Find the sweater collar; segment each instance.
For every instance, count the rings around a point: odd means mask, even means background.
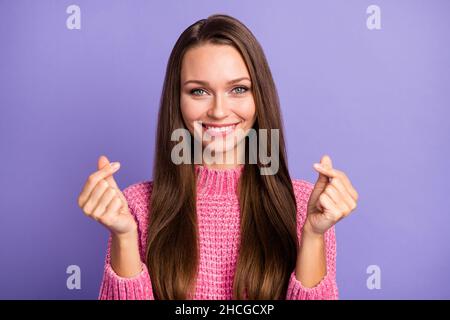
[[[236,167],[224,169],[215,169],[211,168],[201,165],[195,164],[195,170],[197,177],[197,193],[200,195],[236,195],[237,188],[240,177],[243,171],[244,166],[245,165],[241,164]]]

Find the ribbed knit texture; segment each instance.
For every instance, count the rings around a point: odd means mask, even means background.
[[[232,287],[239,247],[240,211],[237,192],[237,185],[243,169],[243,165],[230,169],[211,169],[196,164],[195,169],[198,176],[197,183],[197,212],[199,228],[200,256],[198,277],[194,299],[199,300],[228,300],[232,298]],[[151,281],[146,264],[147,228],[151,214],[149,203],[152,187],[152,181],[143,181],[131,185],[123,190],[131,212],[137,221],[139,234],[139,246],[142,264],[142,270],[140,274],[132,278],[124,278],[117,275],[110,265],[110,253],[111,237],[109,237],[103,277],[100,290],[99,299],[154,299]],[[325,237],[327,272],[326,276],[313,288],[304,287],[296,277],[294,268],[291,273],[286,298],[290,300],[323,299],[338,299],[338,289],[336,283],[336,248],[335,231],[334,227],[326,232]],[[297,205],[297,235],[300,242],[302,228],[306,215],[307,203],[313,187],[313,183],[303,180],[292,179]]]

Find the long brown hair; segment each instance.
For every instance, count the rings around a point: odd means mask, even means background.
[[[240,208],[240,241],[239,254],[233,286],[233,299],[285,299],[290,274],[295,267],[298,247],[296,228],[296,202],[288,169],[278,95],[268,64],[261,46],[248,28],[235,18],[225,15],[213,15],[191,25],[181,34],[172,51],[168,61],[159,109],[153,177],[153,188],[150,202],[151,214],[148,229],[147,264],[152,282],[155,299],[192,299],[197,278],[199,254],[198,241],[198,229],[196,211],[196,178],[194,164],[174,164],[171,159],[171,151],[177,142],[171,141],[171,134],[175,129],[185,128],[180,109],[180,76],[182,59],[187,49],[206,43],[231,45],[239,51],[247,66],[252,82],[252,87],[256,108],[255,130],[264,129],[279,129],[279,169],[275,175],[261,175],[259,169],[262,163],[250,164],[246,161],[239,181],[238,192]],[[269,138],[266,150],[271,150]],[[246,160],[249,151],[246,146]]]

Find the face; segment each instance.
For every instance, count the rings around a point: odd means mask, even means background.
[[[187,128],[194,137],[201,141],[203,148],[214,154],[219,155],[224,162],[228,159],[236,159],[242,156],[242,149],[238,148],[248,130],[252,128],[256,118],[255,104],[252,92],[252,83],[245,63],[239,52],[233,47],[228,45],[205,44],[188,49],[183,58],[181,73],[181,91],[180,102],[182,115]]]

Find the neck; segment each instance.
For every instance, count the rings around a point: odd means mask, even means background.
[[[195,165],[195,170],[197,177],[197,192],[199,195],[220,196],[226,195],[229,196],[235,196],[236,194],[238,183],[241,175],[244,168],[244,164],[240,164],[235,166],[226,168],[224,167],[219,169],[200,165]]]

